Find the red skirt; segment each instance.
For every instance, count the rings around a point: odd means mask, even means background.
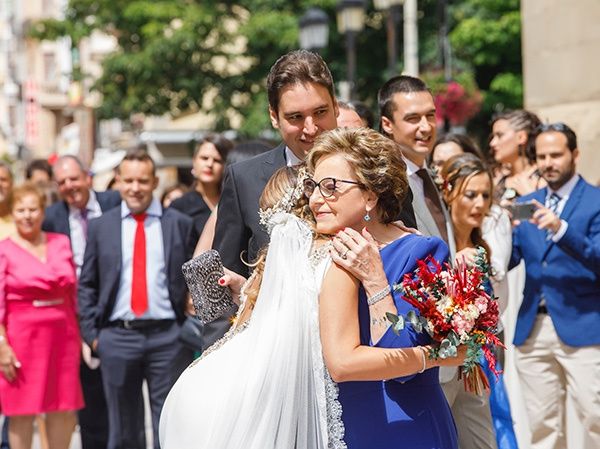
[[[16,379],[11,382],[7,381],[4,375],[0,374],[0,402],[3,414],[7,416],[20,415],[31,415],[43,413],[82,409],[84,404],[79,375],[81,344],[78,325],[73,305],[67,299],[61,304],[53,304],[49,301],[8,300],[6,306],[6,325],[7,339],[21,365],[17,370]]]

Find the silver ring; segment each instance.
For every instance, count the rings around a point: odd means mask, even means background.
[[[340,256],[343,260],[347,260],[347,254],[350,250],[348,249],[341,255]]]

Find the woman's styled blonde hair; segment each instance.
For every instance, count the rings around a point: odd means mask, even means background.
[[[280,202],[296,188],[299,181],[298,176],[301,168],[306,166],[302,165],[279,168],[268,181],[259,200],[259,206],[262,211],[277,207]],[[253,267],[252,281],[245,290],[245,292],[249,305],[253,306],[256,301],[261,285],[268,245],[260,250],[255,261],[248,265]],[[289,211],[289,212],[310,223],[315,223],[308,205],[308,201],[302,194]]]
[[[372,192],[377,196],[377,211],[381,221],[386,224],[396,221],[401,211],[401,205],[408,191],[408,182],[406,174],[406,166],[402,158],[402,147],[392,140],[369,128],[339,128],[326,132],[319,136],[307,158],[308,171],[313,172],[319,161],[326,157],[334,155],[342,155],[352,168],[358,181],[365,190]]]

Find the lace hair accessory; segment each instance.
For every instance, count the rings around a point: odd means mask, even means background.
[[[308,173],[305,167],[301,167],[298,171],[296,184],[293,188],[289,188],[278,202],[272,207],[264,210],[262,209],[259,210],[259,222],[267,231],[270,234],[274,225],[272,218],[279,213],[286,213],[290,212],[292,208],[303,195],[304,187],[304,180],[308,177]]]

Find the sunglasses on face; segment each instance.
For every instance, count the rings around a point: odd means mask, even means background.
[[[333,196],[337,189],[339,183],[353,184],[354,185],[362,186],[362,184],[356,181],[344,180],[331,177],[326,177],[317,183],[314,179],[308,178],[304,180],[304,194],[307,198],[311,197],[317,187],[321,193],[322,197],[327,198]]]

